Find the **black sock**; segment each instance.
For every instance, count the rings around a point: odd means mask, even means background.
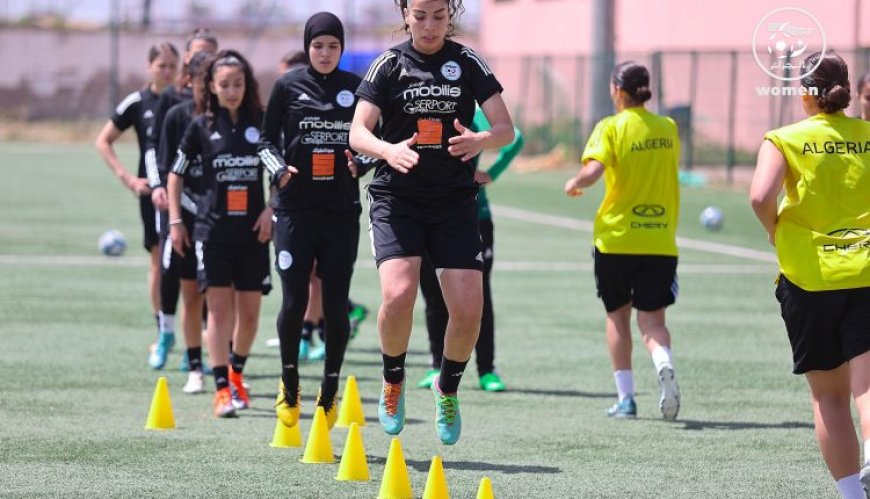
[[[385,381],[393,384],[397,384],[403,382],[405,375],[405,360],[407,353],[406,352],[394,357],[382,354],[384,367],[383,374]]]
[[[304,321],[302,329],[301,338],[310,342],[312,338],[312,333],[314,328],[314,324],[310,321]]]
[[[248,357],[240,355],[232,351],[231,356],[231,363],[233,370],[237,373],[242,374]]]
[[[320,405],[326,408],[328,403],[330,403],[334,400],[338,390],[339,378],[339,372],[326,374],[322,381],[320,391]]]
[[[449,360],[445,355],[442,360],[440,372],[438,379],[438,384],[442,393],[449,394],[453,394],[457,392],[463,373],[468,361],[460,362]]]
[[[295,362],[290,364],[282,366],[282,379],[284,384],[286,400],[291,407],[296,407],[297,395],[299,388],[299,377],[297,364]]]
[[[224,365],[220,366],[213,366],[213,373],[216,387],[217,391],[228,387],[229,385],[228,374],[228,366]]]
[[[197,371],[202,371],[202,348],[200,347],[187,348],[187,352],[189,367],[190,372]]]
[[[325,323],[324,319],[320,319],[317,324],[315,331],[316,331],[319,338],[322,343],[325,342]]]

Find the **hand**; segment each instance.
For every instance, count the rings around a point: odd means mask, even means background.
[[[152,202],[157,209],[164,211],[168,209],[168,198],[167,193],[165,188],[161,187],[157,187],[153,189],[152,188],[151,197]]]
[[[451,137],[449,140],[450,145],[447,152],[454,156],[461,156],[461,161],[465,162],[470,160],[479,154],[483,148],[481,142],[480,135],[463,126],[458,119],[454,119],[454,128],[459,132],[458,136]]]
[[[486,172],[478,170],[475,170],[474,175],[474,179],[478,184],[482,185],[486,185],[493,182],[492,177]]]
[[[271,239],[273,220],[272,222],[273,210],[271,207],[266,207],[258,217],[253,227],[252,231],[258,231],[257,240],[261,243],[265,243]]]
[[[283,189],[294,175],[298,174],[298,170],[294,167],[290,165],[286,165],[287,171],[279,177],[278,186],[279,189]]]
[[[345,149],[344,152],[348,162],[347,166],[351,174],[352,178],[357,178],[358,172],[357,166],[353,160],[353,156],[351,152],[347,149]]]
[[[768,235],[768,240],[771,245],[775,247],[776,247],[775,234],[775,232],[769,232]]]
[[[419,154],[410,148],[417,143],[418,135],[419,134],[415,133],[411,138],[396,144],[389,144],[382,155],[389,165],[401,173],[407,173],[419,162]]]
[[[579,186],[579,179],[576,177],[572,177],[566,182],[564,186],[564,193],[570,197],[576,197],[582,195],[583,193],[582,189]]]
[[[129,176],[128,187],[135,195],[139,197],[149,195],[151,192],[147,179]]]
[[[179,256],[185,256],[185,252],[184,248],[191,246],[191,242],[185,225],[183,223],[179,224],[174,224],[170,225],[170,237],[173,249]]]

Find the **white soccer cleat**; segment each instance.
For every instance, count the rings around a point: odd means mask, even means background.
[[[659,384],[661,391],[660,404],[660,408],[663,418],[670,421],[675,420],[680,410],[680,393],[673,368],[665,366],[658,373]]]
[[[188,374],[188,378],[187,382],[183,388],[183,392],[189,394],[196,394],[204,392],[204,379],[202,371],[190,371]]]
[[[276,348],[280,347],[280,339],[276,337],[277,338],[271,338],[267,339],[266,343],[267,347],[274,348]]]

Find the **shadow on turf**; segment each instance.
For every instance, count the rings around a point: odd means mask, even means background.
[[[561,468],[548,466],[528,465],[517,465],[501,464],[472,461],[450,461],[444,460],[442,466],[446,469],[499,472],[507,474],[520,474],[524,473],[533,474],[555,474],[564,472]],[[432,461],[406,460],[406,465],[419,472],[427,473],[429,469]],[[386,457],[376,456],[368,456],[368,462],[381,465],[385,465],[386,461]]]
[[[239,415],[243,417],[266,418],[273,419],[276,417],[274,408],[268,407],[261,407],[252,407],[239,411]],[[416,425],[425,423],[426,421],[415,418],[406,418],[405,423],[407,425]],[[375,417],[366,417],[365,419],[367,424],[375,427],[379,427],[379,420]],[[313,419],[313,411],[305,411],[303,410],[300,415],[300,419]],[[308,407],[313,408],[313,404]],[[426,469],[428,470],[428,464]]]
[[[675,423],[683,425],[683,430],[697,431],[708,430],[743,430],[766,429],[814,429],[813,424],[804,422],[788,421],[776,423],[740,422],[715,421],[683,420],[679,419]]]

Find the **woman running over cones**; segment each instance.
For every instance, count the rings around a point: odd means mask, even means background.
[[[514,127],[501,95],[502,88],[488,65],[475,51],[451,40],[456,19],[463,10],[462,0],[397,0],[409,39],[385,52],[372,63],[356,94],[360,97],[350,134],[352,148],[377,160],[375,177],[369,187],[371,236],[381,283],[382,303],[377,317],[383,358],[383,387],[379,403],[379,420],[386,433],[395,435],[403,429],[405,418],[405,365],[422,256],[428,254],[438,274],[449,316],[440,373],[431,386],[435,396],[437,433],[444,444],[454,444],[461,435],[461,419],[457,394],[461,378],[478,338],[483,304],[482,279],[483,259],[475,196],[478,189],[471,160],[485,148],[498,148],[512,142]],[[489,131],[473,132],[470,128],[475,110],[475,103],[479,103],[492,127]],[[372,132],[382,119],[382,133],[377,136]]]

